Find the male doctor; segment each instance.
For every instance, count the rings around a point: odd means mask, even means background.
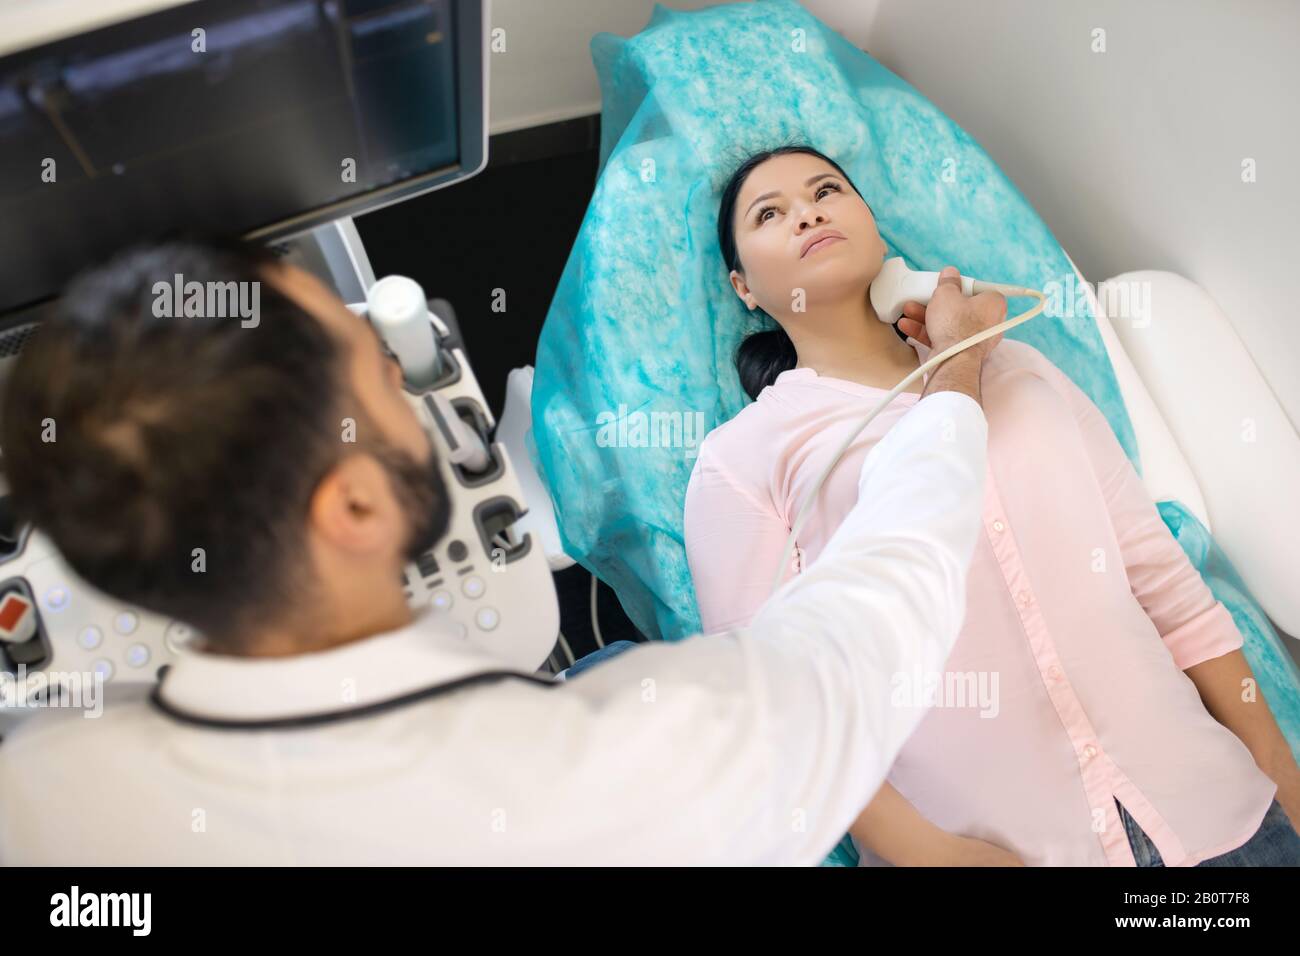
[[[399,584],[402,564],[444,533],[449,505],[426,435],[403,395],[401,373],[370,327],[314,278],[241,247],[176,242],[133,251],[77,280],[26,349],[4,395],[0,442],[15,503],[89,583],[113,596],[197,625],[207,645],[168,669],[153,699],[111,703],[98,721],[67,712],[35,715],[0,746],[0,862],[7,864],[817,864],[873,796],[922,711],[889,706],[891,675],[941,668],[963,622],[966,568],[976,540],[985,467],[986,424],[979,402],[979,369],[996,338],[953,357],[932,375],[925,395],[864,461],[859,503],[816,564],[780,590],[746,630],[636,648],[566,683],[509,673],[428,617],[412,619]],[[155,317],[152,287],[179,274],[193,281],[260,282],[260,320]],[[936,351],[998,323],[1006,307],[1000,296],[964,298],[951,268],[928,308],[927,329]],[[356,422],[356,443],[340,441],[343,419]],[[52,419],[58,440],[41,440]]]

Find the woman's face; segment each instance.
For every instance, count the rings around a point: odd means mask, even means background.
[[[734,215],[735,236],[741,271],[730,272],[731,285],[750,310],[757,306],[776,318],[820,304],[839,301],[848,296],[863,296],[880,269],[887,251],[869,207],[834,167],[814,155],[793,152],[772,157],[752,170],[739,192]]]

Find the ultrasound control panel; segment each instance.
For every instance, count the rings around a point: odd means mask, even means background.
[[[522,490],[505,445],[490,440],[497,425],[466,357],[438,312],[447,312],[447,304],[436,300],[429,309],[440,350],[440,375],[429,388],[408,392],[408,399],[433,439],[445,483],[453,499],[449,530],[434,548],[406,567],[403,581],[407,599],[413,608],[428,608],[431,614],[446,615],[454,632],[501,655],[512,666],[533,671],[541,667],[555,645],[559,631],[559,610],[552,577],[543,549],[527,534],[518,534],[514,525],[527,512]],[[487,451],[482,461],[461,461],[465,438]]]
[[[172,659],[196,638],[192,629],[182,622],[167,619],[105,596],[77,578],[45,536],[35,532],[25,533],[21,551],[0,567],[0,622],[10,625],[0,637],[1,669],[14,676],[25,675],[31,683],[37,672],[87,675],[98,674],[104,683],[154,681],[159,667]]]

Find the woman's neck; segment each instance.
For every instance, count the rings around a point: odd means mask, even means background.
[[[798,367],[809,367],[820,375],[881,388],[890,388],[920,365],[916,351],[897,335],[893,327],[879,321],[867,295],[853,297],[842,302],[820,305],[803,313],[793,313],[782,317],[782,324],[793,342],[798,358]],[[920,392],[923,386],[919,380],[909,387],[908,391]]]

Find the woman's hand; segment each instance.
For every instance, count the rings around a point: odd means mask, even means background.
[[[1276,795],[1276,799],[1287,815],[1294,830],[1300,834],[1300,768],[1296,767],[1295,760],[1291,759],[1286,767],[1272,776],[1278,787]]]
[[[982,840],[954,835],[949,835],[941,847],[940,854],[930,865],[941,866],[989,867],[1022,867],[1026,865],[1014,853]]]
[[[1024,866],[1014,854],[981,840],[957,836],[931,823],[898,791],[886,781],[851,827],[850,832],[857,842],[887,862],[900,867],[973,866]]]

